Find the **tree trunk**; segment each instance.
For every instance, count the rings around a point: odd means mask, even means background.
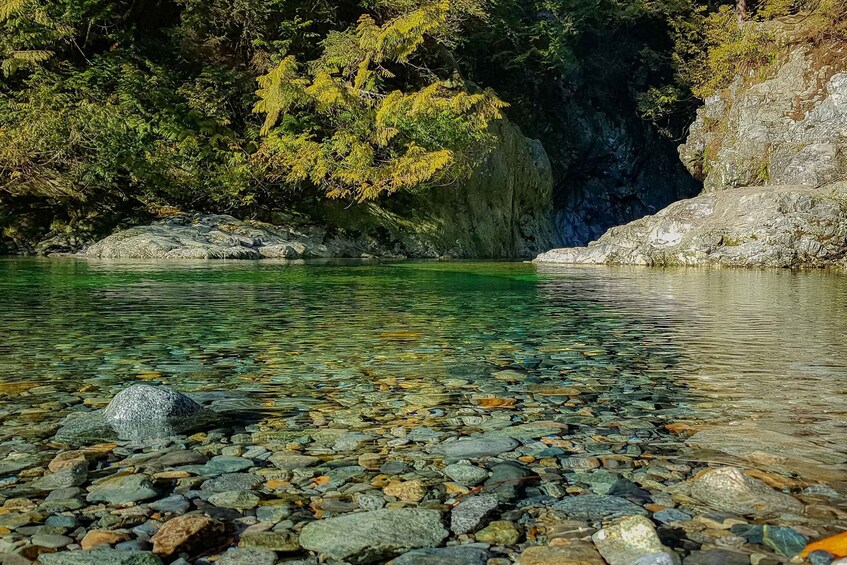
[[[747,0],[736,0],[736,12],[738,20],[739,26],[748,18]]]

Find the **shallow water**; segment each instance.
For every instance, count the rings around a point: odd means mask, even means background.
[[[503,421],[557,420],[593,436],[618,438],[637,431],[655,438],[640,448],[659,456],[699,460],[744,457],[735,450],[718,455],[719,445],[692,447],[664,426],[682,422],[697,429],[717,424],[736,428],[753,438],[766,438],[757,461],[832,482],[842,481],[847,440],[847,277],[834,273],[730,270],[671,270],[543,267],[517,263],[424,263],[291,265],[271,262],[92,262],[70,259],[2,259],[0,267],[0,441],[28,434],[27,430],[50,428],[73,408],[61,402],[64,394],[83,394],[89,406],[101,406],[120,389],[133,382],[164,383],[185,392],[210,394],[215,408],[254,412],[267,425],[360,427],[364,423],[392,422],[450,428],[502,426]]]

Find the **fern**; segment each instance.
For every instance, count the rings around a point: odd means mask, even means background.
[[[29,0],[0,0],[0,23],[23,10]]]

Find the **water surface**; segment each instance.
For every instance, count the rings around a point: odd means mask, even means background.
[[[254,412],[268,423],[346,427],[389,422],[473,430],[504,421],[554,420],[570,424],[575,432],[626,443],[627,433],[654,437],[644,448],[661,457],[701,459],[720,456],[709,445],[695,449],[684,442],[689,432],[667,431],[680,421],[696,430],[719,424],[768,439],[760,450],[777,458],[752,459],[791,472],[821,476],[834,483],[843,478],[847,439],[847,277],[819,272],[542,267],[518,263],[426,263],[293,265],[271,262],[99,262],[68,259],[3,259],[0,266],[0,440],[10,440],[36,427],[49,428],[75,407],[55,401],[82,393],[88,406],[101,406],[122,387],[134,382],[163,383],[186,392],[213,394],[219,408]]]

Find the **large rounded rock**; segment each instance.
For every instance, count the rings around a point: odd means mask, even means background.
[[[413,549],[438,546],[449,534],[441,522],[441,514],[433,509],[381,509],[368,512],[355,513],[308,523],[302,530],[299,540],[302,547],[315,552],[323,557],[338,560],[345,560],[356,563],[364,563],[382,560]]]
[[[185,395],[166,387],[158,387],[136,383],[116,395],[103,412],[104,418],[114,426],[132,426],[154,424],[174,419],[191,417],[203,410],[201,406]]]
[[[788,512],[799,513],[803,511],[803,505],[797,499],[773,489],[763,482],[747,475],[739,469],[732,467],[723,467],[705,471],[691,480],[688,486],[692,497],[717,510],[741,515],[770,516]]]

